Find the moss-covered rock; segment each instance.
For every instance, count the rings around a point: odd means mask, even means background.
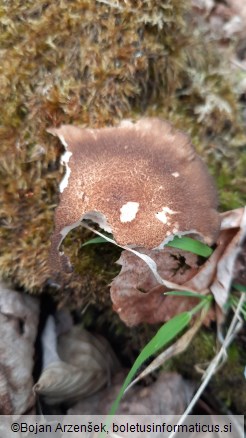
[[[50,278],[47,263],[49,240],[53,226],[54,209],[58,201],[58,184],[64,171],[59,162],[62,149],[56,140],[46,133],[48,127],[68,123],[97,127],[116,123],[124,117],[137,118],[144,114],[155,115],[168,119],[191,135],[195,145],[208,164],[218,183],[222,208],[233,208],[241,205],[246,201],[242,186],[244,161],[239,152],[246,142],[237,97],[234,89],[235,77],[231,82],[229,68],[221,61],[221,57],[198,31],[194,31],[187,1],[175,0],[127,0],[123,1],[83,0],[42,0],[35,4],[30,0],[29,1],[3,2],[0,7],[0,58],[1,104],[0,127],[1,149],[0,172],[0,216],[1,226],[0,249],[0,274],[13,280],[27,291],[41,293]],[[58,294],[61,300],[65,291],[70,291],[76,299],[69,302],[82,303],[92,297],[102,303],[107,300],[103,292],[110,279],[105,269],[100,267],[95,249],[85,253],[80,250],[84,234],[76,230],[66,243],[67,249],[76,265],[76,274],[62,276],[58,281],[63,287],[63,292],[59,289]],[[117,253],[111,257],[113,262],[117,257]],[[105,266],[110,263],[108,255]]]

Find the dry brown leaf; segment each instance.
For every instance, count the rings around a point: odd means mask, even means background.
[[[190,401],[193,389],[192,384],[186,381],[179,375],[175,373],[161,373],[155,383],[146,387],[135,387],[130,389],[125,396],[119,407],[117,414],[122,415],[178,415],[182,413]],[[87,415],[95,413],[105,415],[109,412],[110,408],[116,397],[121,387],[124,378],[124,374],[118,374],[113,380],[111,387],[107,388],[100,392],[79,402],[68,411],[68,415]]]
[[[242,21],[244,24],[245,27],[246,25],[246,4],[245,0],[226,0],[228,5],[230,6],[233,12],[241,17]]]
[[[231,215],[227,212],[221,215],[222,217],[221,230],[220,236],[226,240],[225,234],[226,235],[231,237],[217,265],[217,272],[214,280],[210,288],[218,305],[222,308],[227,301],[232,281],[235,276],[235,267],[236,261],[242,250],[242,246],[246,237],[246,208],[238,209],[231,213]]]
[[[239,254],[235,263],[234,270],[234,277],[235,283],[238,283],[242,285],[246,286],[246,238],[243,244],[241,252]]]
[[[122,265],[122,269],[119,275],[113,280],[110,291],[114,309],[125,323],[130,326],[136,325],[142,322],[152,323],[156,323],[168,320],[176,314],[192,308],[198,301],[193,298],[183,300],[182,297],[165,296],[164,292],[168,290],[165,286],[159,285],[156,279],[144,261],[132,253],[127,251],[123,251],[118,263]],[[198,259],[196,255],[172,248],[167,248],[164,250],[144,250],[138,248],[138,251],[151,257],[157,265],[158,272],[163,279],[176,283],[182,284],[189,280],[198,270]]]
[[[246,209],[241,208],[235,210],[229,211],[221,214],[221,230],[217,242],[217,246],[212,255],[200,269],[198,273],[189,281],[185,285],[186,288],[191,288],[201,292],[208,288],[212,292],[218,305],[221,307],[226,303],[233,278],[234,278],[234,266],[237,258],[241,251],[243,242],[246,236]]]
[[[164,279],[183,286],[183,290],[192,290],[202,294],[212,292],[218,305],[221,309],[227,301],[232,281],[235,276],[236,261],[240,256],[244,240],[246,236],[246,210],[242,208],[221,214],[221,228],[216,247],[212,255],[202,266],[198,266],[197,256],[188,252],[166,247],[162,250],[137,250],[140,252],[146,254],[154,260],[159,274]],[[159,284],[145,263],[131,252],[123,251],[118,263],[122,265],[122,269],[120,273],[113,281],[111,285],[111,296],[114,308],[124,322],[130,326],[136,325],[142,322],[154,323],[166,321],[181,312],[192,308],[198,301],[194,298],[167,296],[163,295],[167,288]]]

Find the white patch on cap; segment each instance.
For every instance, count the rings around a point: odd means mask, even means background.
[[[155,216],[155,217],[163,223],[169,225],[170,225],[169,219],[168,215],[173,215],[179,213],[176,211],[171,210],[169,207],[163,207],[161,212],[156,213]]]
[[[120,208],[120,212],[121,212],[120,216],[120,220],[122,223],[129,222],[130,222],[135,219],[137,213],[139,208],[139,203],[137,202],[133,202],[129,201]]]
[[[180,176],[179,172],[173,172],[171,175],[176,178]]]
[[[61,163],[64,164],[66,168],[64,177],[60,183],[59,187],[61,194],[68,185],[68,181],[71,173],[71,170],[69,166],[68,165],[70,159],[72,155],[72,152],[68,151],[66,151],[61,157]]]

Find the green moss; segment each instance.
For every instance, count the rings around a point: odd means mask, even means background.
[[[211,386],[214,393],[219,399],[223,401],[227,408],[239,414],[245,414],[246,410],[246,383],[244,375],[244,370],[246,361],[246,357],[245,350],[244,346],[237,342],[230,347],[228,351],[228,359],[226,363],[221,370],[217,373],[213,379]]]
[[[1,225],[0,248],[0,275],[11,278],[28,292],[42,293],[50,277],[47,262],[50,236],[52,232],[54,209],[58,202],[58,184],[62,177],[63,169],[58,162],[63,149],[58,141],[47,134],[46,128],[64,123],[95,127],[116,123],[124,117],[137,118],[144,114],[155,115],[169,119],[177,126],[190,134],[198,151],[202,155],[217,179],[222,209],[237,207],[245,203],[244,178],[245,154],[240,153],[246,142],[236,88],[236,73],[232,79],[229,67],[223,63],[222,58],[193,25],[189,15],[189,2],[177,0],[127,0],[123,2],[82,0],[62,1],[40,0],[37,5],[30,1],[17,1],[0,4],[1,86],[1,103],[0,126],[1,150],[0,175],[0,220]],[[96,256],[96,251],[82,253],[71,234],[66,243],[66,248],[76,266],[74,275],[60,275],[59,299],[63,301],[66,290],[82,305],[90,296],[103,302],[108,299],[108,282],[115,267],[109,275]],[[84,234],[78,231],[78,242],[82,242]],[[82,285],[78,273],[83,278]]]
[[[244,371],[246,360],[246,354],[243,344],[240,340],[233,343],[227,351],[228,356],[226,362],[221,368],[211,379],[209,385],[209,390],[210,396],[214,396],[216,400],[220,401],[226,408],[237,414],[242,414],[246,412],[246,383],[244,375]],[[171,363],[171,368],[177,370],[188,379],[195,380],[198,384],[201,380],[201,373],[197,370],[202,369],[206,369],[216,353],[216,337],[214,333],[206,329],[202,329],[195,337],[187,350],[182,354],[173,359]]]
[[[198,371],[197,366],[204,369],[213,358],[215,353],[216,340],[215,335],[211,330],[204,329],[199,331],[199,332],[194,338],[186,351],[172,360],[172,367],[179,371],[184,376],[189,379],[198,381],[201,379],[201,375]]]

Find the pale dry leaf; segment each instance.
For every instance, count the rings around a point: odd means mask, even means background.
[[[245,0],[226,0],[228,5],[230,6],[232,10],[235,14],[239,15],[243,22],[245,27],[246,27],[246,4]]]
[[[67,403],[71,404],[81,397],[86,397],[96,392],[108,383],[112,373],[119,368],[119,364],[107,341],[101,337],[96,337],[86,331],[79,326],[75,326],[69,331],[59,336],[57,341],[55,337],[55,329],[54,320],[50,316],[46,324],[45,337],[43,337],[44,359],[44,367],[41,375],[33,390],[38,394],[44,397],[46,404],[53,405],[63,403]]]
[[[199,8],[197,9],[203,10],[207,12],[210,12],[213,8],[215,5],[214,0],[192,0],[192,7]]]
[[[222,216],[222,227],[226,230],[221,232],[221,237],[226,233],[232,237],[225,250],[217,265],[217,271],[216,276],[210,288],[211,292],[212,292],[217,303],[221,307],[223,307],[227,301],[232,281],[235,275],[235,266],[236,260],[241,252],[243,243],[246,237],[246,208],[242,209],[235,210],[230,223],[230,217],[228,213],[224,215],[225,221],[224,223],[223,218],[223,213]],[[237,211],[237,224],[239,221],[239,227],[235,228],[231,228],[235,225],[234,218]],[[234,232],[234,235],[230,234]]]
[[[210,287],[216,280],[218,274],[217,270],[219,262],[224,256],[226,252],[228,255],[228,249],[230,248],[229,252],[231,258],[235,261],[235,256],[238,254],[239,248],[236,248],[237,235],[245,232],[246,231],[240,228],[244,212],[243,208],[226,212],[221,214],[221,230],[216,245],[216,247],[213,253],[203,266],[199,269],[198,273],[184,285],[189,289],[190,288],[194,289],[198,292],[201,292]],[[223,302],[225,302],[231,282],[232,278],[230,280],[227,278],[228,285],[226,287],[227,292],[224,295]],[[234,245],[230,244],[235,237]],[[221,300],[218,296],[218,305]],[[217,297],[216,290],[215,292]],[[241,231],[237,230],[241,229]]]
[[[0,342],[0,414],[4,415],[17,414],[23,414],[31,410],[35,404],[35,398],[32,392],[33,380],[32,374],[33,370],[34,362],[33,358],[34,354],[34,345],[36,337],[39,315],[39,301],[33,297],[15,291],[5,283],[0,282],[0,329],[1,333]]]
[[[190,401],[193,390],[193,385],[185,380],[179,375],[175,373],[164,373],[162,372],[155,383],[146,387],[137,387],[131,388],[124,398],[119,407],[118,414],[123,415],[177,415],[181,414]],[[86,415],[95,413],[105,415],[109,412],[110,408],[118,393],[122,384],[125,375],[122,373],[115,376],[112,382],[112,386],[103,390],[92,396],[80,401],[67,411],[69,415]]]

